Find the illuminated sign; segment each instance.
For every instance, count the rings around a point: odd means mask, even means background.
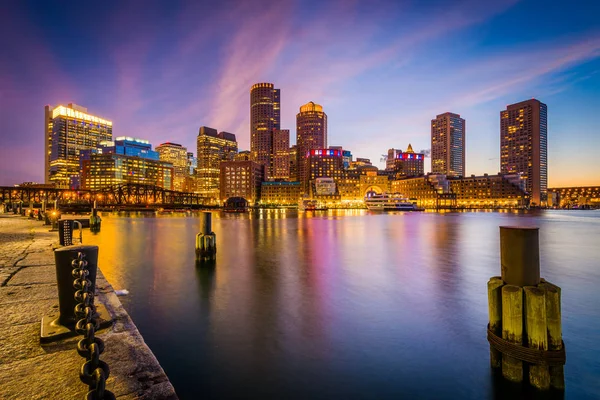
[[[416,153],[399,153],[396,155],[396,159],[403,160],[424,160],[424,154]]]
[[[312,156],[325,156],[342,157],[342,151],[340,150],[328,149],[313,149],[315,150],[311,150],[307,153],[307,157]]]
[[[108,126],[112,126],[112,121],[110,121],[94,116],[69,108],[63,106],[59,106],[54,108],[52,114],[53,119],[59,116],[64,116],[76,119],[78,119]]]

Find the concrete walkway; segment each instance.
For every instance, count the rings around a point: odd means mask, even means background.
[[[43,315],[58,307],[53,248],[57,247],[58,237],[57,232],[48,232],[49,227],[38,221],[28,220],[23,217],[0,214],[0,307],[1,311],[0,326],[0,399],[83,399],[89,388],[79,380],[79,371],[85,360],[77,354],[76,343],[81,337],[74,338],[41,346],[39,340],[41,319]],[[97,333],[105,341],[106,349],[100,358],[110,366],[110,375],[106,387],[120,399],[178,399],[166,375],[107,281],[98,270],[96,301],[103,303],[116,320],[113,326]]]

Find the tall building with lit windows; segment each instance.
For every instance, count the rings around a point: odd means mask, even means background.
[[[500,148],[501,174],[521,174],[521,178],[525,181],[525,189],[529,193],[531,204],[536,206],[545,205],[547,201],[547,105],[535,99],[529,100],[507,106],[507,109],[500,112]]]
[[[220,193],[219,187],[220,177],[220,163],[224,161],[233,161],[238,151],[236,137],[234,134],[226,132],[219,132],[215,129],[203,126],[199,128],[199,133],[197,137],[197,146],[196,191],[204,196],[218,200]]]
[[[273,137],[273,174],[271,178],[275,180],[289,180],[290,176],[290,133],[288,129],[281,130],[274,130]]]
[[[177,191],[184,191],[186,184],[186,178],[188,175],[189,168],[188,163],[188,153],[186,148],[176,143],[166,142],[156,146],[155,150],[158,154],[161,161],[167,162],[173,165],[173,189]]]
[[[302,183],[307,181],[308,160],[307,156],[311,149],[327,149],[327,116],[324,112],[322,106],[311,101],[300,107],[300,111],[297,115],[296,131],[297,158],[298,180]]]
[[[331,178],[335,184],[343,180],[345,172],[343,161],[343,154],[341,150],[325,149],[312,149],[307,153],[305,162],[306,170],[305,180],[303,182],[304,193],[314,193],[316,181],[319,178]]]
[[[44,136],[45,152],[45,184],[53,183],[60,187],[66,188],[71,187],[79,180],[80,165],[79,160],[80,150],[99,149],[101,141],[112,141],[112,122],[88,113],[87,108],[70,103],[66,106],[60,105],[55,107],[45,106]]]
[[[450,177],[461,177],[465,175],[465,143],[466,123],[464,119],[458,114],[448,112],[443,114],[437,115],[435,119],[431,121],[431,153],[432,173],[440,174],[444,174]]]
[[[280,89],[275,89],[273,83],[257,83],[252,86],[250,90],[250,136],[251,156],[253,161],[265,166],[265,172],[268,177],[273,176],[273,137],[274,131],[280,129]]]

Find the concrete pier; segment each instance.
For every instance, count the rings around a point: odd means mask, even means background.
[[[76,345],[81,336],[40,346],[40,322],[43,315],[57,309],[58,302],[53,250],[58,243],[58,235],[40,222],[13,215],[0,214],[0,307],[2,314],[0,321],[0,399],[83,399],[89,388],[79,380],[79,371],[84,361],[77,353]],[[107,344],[101,359],[110,365],[110,375],[106,387],[119,399],[177,399],[174,389],[165,373],[115,294],[113,289],[102,274],[100,264],[96,281],[97,291],[96,304],[103,303],[115,320],[112,327],[99,331],[97,335]]]

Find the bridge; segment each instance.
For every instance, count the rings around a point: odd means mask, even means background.
[[[122,184],[106,187],[96,191],[55,188],[40,185],[8,187],[0,187],[0,204],[9,203],[13,204],[18,203],[27,207],[36,205],[56,203],[65,206],[90,206],[95,202],[98,207],[119,208],[136,207],[159,208],[197,208],[209,206],[211,199],[196,193],[182,192],[164,189],[153,185],[133,184]]]

